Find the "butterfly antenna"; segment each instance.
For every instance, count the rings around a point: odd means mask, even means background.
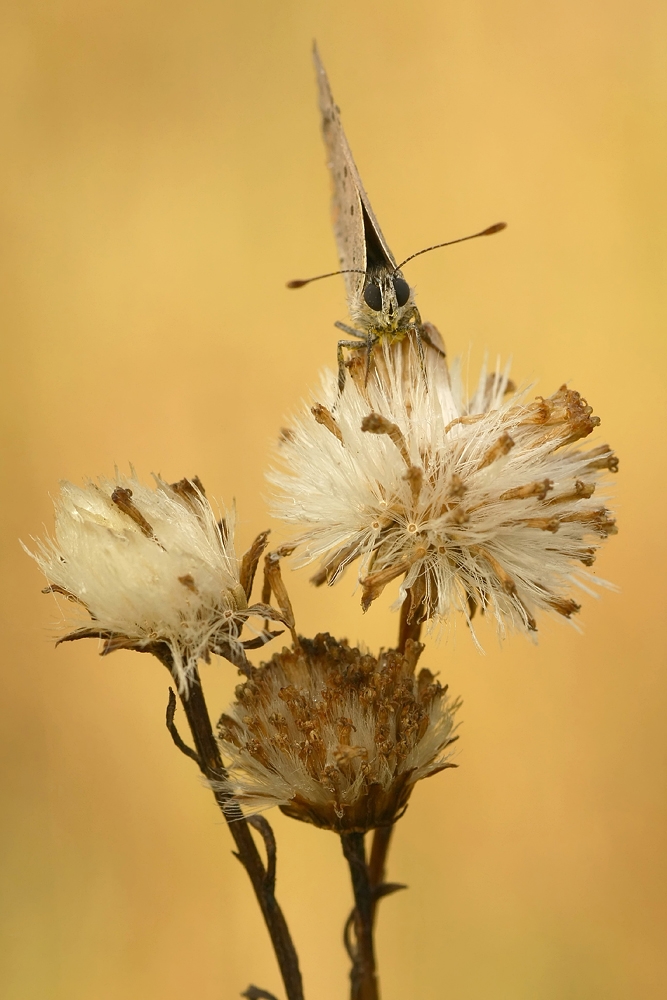
[[[431,246],[421,250],[411,255],[398,265],[396,271],[400,270],[405,264],[418,256],[436,249],[473,239],[478,237],[491,235],[501,231],[506,228],[507,223],[503,222],[499,222],[488,227],[484,230],[471,235],[442,243]]]
[[[312,282],[340,274],[353,273],[358,273],[365,274],[366,272],[361,269],[347,269],[323,274],[307,279],[296,279],[286,283],[286,288],[300,288]]]

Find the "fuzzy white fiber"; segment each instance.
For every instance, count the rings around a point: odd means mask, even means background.
[[[481,373],[477,391],[467,399],[458,366],[450,373],[444,360],[428,349],[423,366],[415,354],[385,349],[367,384],[349,378],[341,394],[333,371],[324,372],[320,389],[291,423],[280,449],[280,466],[268,476],[278,488],[272,511],[294,529],[300,565],[321,560],[320,582],[334,583],[346,566],[357,558],[367,606],[384,584],[403,567],[399,603],[416,583],[425,595],[426,617],[438,622],[460,610],[469,621],[473,605],[494,615],[501,635],[508,628],[535,630],[535,612],[553,609],[566,617],[579,608],[569,597],[573,584],[589,591],[594,578],[586,569],[604,538],[616,530],[595,489],[615,461],[608,445],[586,450],[579,441],[599,423],[581,396],[563,387],[548,400],[531,401],[508,384],[508,372]],[[361,424],[372,413],[399,427],[413,472],[410,479],[407,459],[387,433],[368,433]],[[313,417],[312,403],[326,406],[336,431]],[[422,486],[415,490],[414,472]]]
[[[136,478],[118,474],[114,480],[101,479],[81,487],[62,481],[55,505],[55,536],[37,541],[33,555],[55,592],[70,629],[86,631],[94,628],[121,636],[141,647],[160,640],[171,648],[175,670],[182,687],[186,686],[189,669],[208,648],[210,639],[222,625],[229,628],[237,612],[248,606],[239,579],[239,565],[235,554],[233,513],[227,513],[224,536],[209,501],[197,489],[188,503],[159,478],[151,489]],[[142,527],[111,499],[116,489],[131,490],[131,503],[147,523]]]

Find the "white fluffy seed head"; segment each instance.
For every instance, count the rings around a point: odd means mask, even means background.
[[[155,489],[142,484],[135,476],[116,475],[115,480],[101,479],[81,487],[64,481],[55,502],[55,536],[37,541],[33,556],[46,576],[52,592],[65,598],[62,607],[68,627],[74,630],[67,639],[97,634],[106,640],[104,652],[119,648],[144,648],[159,643],[169,646],[175,674],[184,688],[190,671],[199,657],[207,657],[221,637],[236,642],[248,606],[234,549],[234,512],[227,512],[219,522],[198,481],[183,480],[171,486],[156,477]]]
[[[586,588],[594,579],[587,571],[601,542],[616,529],[598,490],[603,473],[617,469],[617,461],[607,445],[585,450],[580,443],[600,422],[580,395],[564,386],[547,399],[529,400],[526,392],[516,394],[506,372],[482,373],[476,393],[467,399],[458,368],[451,375],[443,359],[428,348],[423,364],[414,353],[385,348],[366,383],[357,370],[339,394],[335,374],[326,371],[315,406],[306,407],[283,436],[280,467],[269,476],[279,488],[273,512],[296,530],[301,564],[321,560],[314,583],[334,583],[347,565],[359,559],[363,607],[367,608],[390,581],[402,576],[399,603],[409,595],[414,619],[442,621],[457,609],[470,621],[477,607],[494,615],[501,633],[509,626],[533,631],[538,610],[552,610],[568,618],[578,607],[570,595],[573,584]]]
[[[233,796],[230,811],[240,805],[248,814],[277,804],[287,815],[336,832],[363,831],[392,823],[401,814],[417,781],[452,766],[450,745],[455,739],[454,713],[458,707],[428,670],[415,671],[423,646],[409,640],[404,654],[390,649],[375,657],[323,634],[273,656],[272,661],[253,671],[250,679],[237,688],[237,700],[220,720],[218,728],[221,750],[229,776],[222,789]]]

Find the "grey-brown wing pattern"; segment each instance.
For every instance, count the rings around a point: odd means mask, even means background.
[[[374,246],[382,252],[388,269],[395,269],[395,261],[382,234],[364,189],[340,120],[340,112],[333,99],[328,79],[316,47],[313,54],[317,77],[322,126],[333,190],[332,203],[334,229],[341,269],[356,269],[365,273],[368,264],[367,255],[368,236],[375,235]],[[344,274],[350,313],[354,316],[358,311],[365,283],[364,273]]]
[[[334,101],[328,79],[315,45],[313,55],[317,77],[322,124],[333,191],[333,222],[341,269],[344,273],[349,310],[353,325],[336,321],[335,326],[352,339],[339,340],[337,347],[340,391],[344,388],[346,373],[345,351],[351,351],[354,357],[362,350],[366,353],[366,380],[370,372],[374,348],[381,343],[394,343],[408,337],[413,338],[424,371],[424,344],[444,357],[439,335],[432,324],[423,324],[414,299],[414,290],[402,274],[402,266],[415,257],[434,249],[497,232],[505,228],[505,223],[498,223],[470,236],[429,247],[410,256],[398,267],[378,224],[363,186],[340,120],[340,112]],[[290,287],[302,287],[310,281],[290,281]]]

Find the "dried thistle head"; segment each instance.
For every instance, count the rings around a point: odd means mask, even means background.
[[[532,400],[514,390],[505,373],[482,374],[476,394],[466,400],[459,372],[450,374],[444,361],[428,350],[423,366],[413,352],[385,350],[377,359],[367,386],[361,377],[351,379],[340,394],[333,373],[325,374],[318,403],[299,415],[281,444],[282,467],[270,476],[281,492],[274,501],[274,513],[295,528],[300,564],[321,560],[313,582],[334,584],[348,564],[359,559],[363,609],[379,597],[388,583],[401,577],[399,604],[409,595],[414,620],[442,620],[458,609],[470,620],[477,607],[493,614],[502,633],[508,626],[534,631],[538,610],[554,611],[567,618],[580,608],[571,595],[573,584],[588,592],[595,579],[588,571],[602,542],[617,528],[598,491],[604,474],[617,469],[617,460],[607,444],[587,449],[581,443],[600,422],[580,394],[562,385],[551,397]]]
[[[134,474],[128,478],[117,473],[116,480],[89,481],[83,488],[64,481],[55,503],[55,537],[37,541],[33,556],[50,582],[45,591],[66,597],[67,623],[73,630],[59,641],[91,637],[104,639],[103,655],[123,647],[151,652],[167,646],[174,673],[184,689],[196,660],[217,652],[247,669],[244,644],[239,638],[244,625],[252,615],[281,620],[281,615],[265,605],[248,605],[256,565],[266,544],[268,533],[261,534],[242,560],[237,559],[234,547],[234,511],[227,513],[219,522],[197,478],[169,485],[157,477],[155,489],[142,484]],[[260,628],[247,644],[259,645],[272,635]]]
[[[338,832],[363,831],[394,822],[405,808],[416,781],[453,765],[449,760],[457,702],[452,702],[429,670],[415,671],[423,646],[409,640],[404,654],[390,649],[376,657],[324,634],[275,655],[270,662],[252,671],[251,677],[237,688],[237,700],[221,718],[218,729],[222,756],[229,764],[227,789],[247,812],[277,805],[289,816]]]

